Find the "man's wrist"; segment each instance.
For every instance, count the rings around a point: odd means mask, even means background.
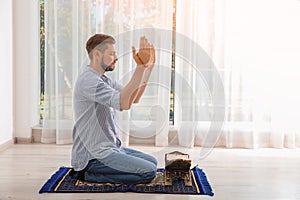
[[[137,64],[137,68],[140,68],[146,71],[147,67],[146,65],[141,64]]]

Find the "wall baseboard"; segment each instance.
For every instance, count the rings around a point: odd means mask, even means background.
[[[28,144],[33,143],[33,137],[28,138],[20,137],[15,137],[14,139],[14,143],[19,144]]]
[[[14,144],[14,139],[11,139],[6,142],[2,144],[0,144],[0,152],[1,152],[7,149]]]

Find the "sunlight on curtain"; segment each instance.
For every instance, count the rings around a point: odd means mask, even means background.
[[[45,37],[45,93],[44,102],[45,106],[44,111],[44,115],[43,128],[41,142],[46,143],[56,143],[61,144],[73,142],[70,136],[72,125],[72,81],[73,83],[72,76],[72,37],[70,37],[72,34],[72,2],[60,1],[52,0],[54,1],[45,1],[45,28],[46,32]]]
[[[300,2],[296,0],[263,1],[233,0],[177,0],[176,32],[175,88],[175,126],[178,130],[179,145],[190,147],[196,145],[211,147],[215,146],[253,148],[260,147],[293,148],[300,145],[300,129],[298,121],[300,117],[300,95],[297,91],[300,80],[299,66],[300,40],[300,30],[298,26],[300,19]],[[73,119],[72,114],[72,93],[73,85],[83,66],[88,64],[85,43],[90,36],[96,33],[105,33],[113,35],[117,41],[116,46],[119,58],[116,70],[108,75],[124,84],[128,81],[134,67],[130,52],[131,45],[138,47],[138,38],[142,35],[148,36],[157,48],[157,66],[152,76],[147,90],[140,103],[132,107],[132,111],[119,112],[119,127],[123,144],[128,145],[129,137],[143,141],[149,141],[158,146],[168,146],[169,97],[170,93],[172,20],[172,0],[146,0],[142,1],[132,0],[65,0],[45,0],[46,53],[45,82],[45,114],[43,124],[42,142],[62,144],[71,143]]]
[[[192,94],[198,102],[197,107],[199,118],[192,116],[185,117],[192,120],[183,120],[177,123],[179,127],[179,136],[189,133],[190,137],[181,137],[179,143],[184,146],[191,146],[195,145],[210,146],[212,141],[206,139],[212,135],[217,146],[252,148],[260,147],[293,148],[300,145],[300,129],[299,125],[300,113],[300,94],[297,89],[300,84],[300,61],[299,57],[300,49],[300,29],[298,25],[300,21],[300,2],[296,0],[276,1],[266,0],[262,1],[232,0],[215,1],[207,0],[178,0],[177,15],[177,31],[201,46],[214,63],[210,66],[215,66],[223,83],[225,95],[225,118],[221,133],[217,135],[211,125],[214,108],[220,106],[211,103],[214,98],[213,89],[216,79],[210,74],[211,79],[200,77],[205,75],[205,71],[201,70],[199,77],[195,71],[199,68],[193,60],[186,61],[177,55],[176,62],[176,70],[185,77],[190,87],[197,89]],[[184,94],[184,88],[174,87],[177,95]],[[194,59],[198,56],[193,50],[184,47],[193,54]],[[190,112],[193,116],[195,112]],[[177,105],[175,109],[181,106]],[[193,125],[192,129],[189,123]]]
[[[156,47],[157,53],[157,66],[153,72],[149,85],[139,105],[133,106],[131,111],[124,111],[119,113],[119,127],[121,134],[121,138],[125,147],[129,142],[129,132],[132,137],[143,139],[154,138],[155,145],[162,146],[167,146],[169,114],[169,97],[171,59],[171,53],[167,51],[171,49],[171,31],[164,31],[162,36],[160,29],[171,30],[172,26],[172,0],[161,1],[157,0],[146,0],[142,1],[128,0],[69,0],[65,1],[55,0],[45,0],[46,53],[45,80],[45,113],[43,124],[42,143],[51,143],[64,144],[72,142],[72,127],[73,123],[72,108],[72,91],[76,78],[81,71],[82,67],[89,63],[85,48],[85,43],[90,36],[96,33],[105,33],[114,36],[117,41],[116,46],[119,58],[116,70],[108,75],[124,84],[128,82],[130,75],[135,67],[131,54],[131,45],[135,45],[138,49],[139,36],[146,35]]]

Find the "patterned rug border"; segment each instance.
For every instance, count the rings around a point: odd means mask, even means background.
[[[214,194],[212,190],[212,188],[208,181],[207,177],[203,170],[199,168],[197,166],[192,169],[193,175],[193,181],[197,183],[194,184],[197,186],[197,193],[180,193],[164,191],[158,192],[144,192],[139,190],[139,186],[135,185],[116,184],[116,185],[109,190],[105,191],[105,193],[114,192],[125,192],[148,193],[162,193],[169,194],[202,195],[206,195],[213,196]],[[40,194],[43,193],[98,193],[104,193],[103,191],[89,190],[78,190],[74,191],[66,190],[63,191],[58,189],[61,183],[64,181],[71,169],[70,167],[60,167],[46,182],[42,187],[39,192]],[[165,170],[163,169],[158,169],[157,172],[162,172]],[[199,186],[199,191],[198,189]]]

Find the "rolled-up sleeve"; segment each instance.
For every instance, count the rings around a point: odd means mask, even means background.
[[[120,111],[121,111],[120,106],[120,92],[119,91],[115,93],[112,98],[111,103],[111,107],[112,107]]]
[[[100,78],[97,83],[98,84],[90,84],[87,82],[88,83],[83,86],[84,87],[83,90],[85,95],[88,99],[107,106],[111,107],[115,109],[120,110],[120,91],[113,88],[102,80]]]
[[[116,81],[114,81],[113,86],[113,88],[119,91],[121,91],[124,87],[124,86],[120,84]]]

